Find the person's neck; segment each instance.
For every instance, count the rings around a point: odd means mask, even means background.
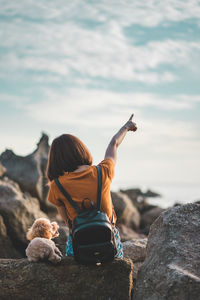
[[[85,170],[89,168],[91,166],[87,165],[80,165],[82,166],[78,166],[78,168],[74,171],[72,172],[80,172]]]

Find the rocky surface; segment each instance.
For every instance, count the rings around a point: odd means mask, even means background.
[[[123,224],[134,229],[138,229],[140,224],[140,215],[137,209],[132,203],[129,197],[126,195],[120,192],[112,192],[111,194],[113,203],[117,216],[117,223],[119,224]]]
[[[147,242],[147,238],[142,238],[144,239],[133,239],[129,241],[123,243],[124,258],[127,258],[132,260],[133,264],[133,288],[134,288],[137,277],[138,272],[142,265],[146,257],[146,250]]]
[[[149,190],[146,190],[148,191],[144,193],[138,188],[134,188],[136,189],[119,190],[124,194],[125,194],[129,197],[133,204],[138,210],[140,213],[141,214],[142,214],[151,209],[157,207],[153,205],[151,205],[147,202],[147,198],[150,197],[160,197],[160,195],[159,194]]]
[[[131,299],[132,281],[132,262],[129,260],[114,260],[113,262],[98,266],[84,266],[76,264],[72,258],[66,257],[59,264],[55,265],[45,262],[31,263],[26,260],[28,259],[10,260],[0,260],[0,280],[1,284],[0,295],[0,299],[3,300],[11,299],[16,300],[38,299],[43,300],[60,299],[58,300],[67,299],[79,300],[83,299],[90,300],[97,299],[106,300],[110,299],[121,300],[127,300]]]
[[[59,236],[54,239],[53,241],[54,241],[56,245],[60,250],[64,257],[65,254],[66,256],[66,242],[69,234],[69,230],[67,226],[63,225],[61,225],[59,229]]]
[[[7,230],[5,224],[3,220],[3,218],[0,214],[0,257],[3,258],[22,258],[22,255],[17,251],[12,243],[11,239],[10,238],[7,233]]]
[[[0,180],[0,213],[3,218],[3,221],[6,226],[6,230],[9,236],[12,240],[12,242],[15,246],[17,248],[21,251],[23,250],[27,243],[26,237],[26,233],[28,229],[32,224],[36,218],[43,217],[47,217],[47,215],[40,210],[39,201],[35,198],[32,197],[28,194],[22,193],[18,185],[12,181],[7,178],[2,179],[4,180]]]
[[[151,227],[148,239],[146,259],[139,271],[135,291],[134,300],[164,300],[168,299],[173,300],[190,300],[199,299],[200,291],[200,205],[195,203],[179,206],[177,206],[162,213],[160,217],[155,221]]]
[[[5,174],[6,170],[6,169],[0,162],[0,177],[1,177]]]
[[[30,193],[33,197],[37,197],[39,200],[43,209],[52,207],[47,201],[48,188],[47,183],[47,179],[45,173],[48,157],[49,148],[48,139],[47,135],[43,134],[39,142],[35,151],[29,155],[24,157],[22,156],[15,155],[12,150],[7,150],[0,155],[0,161],[6,169],[5,175],[14,181],[17,182],[22,190]]]
[[[118,223],[117,227],[119,231],[121,240],[123,242],[128,241],[134,239],[139,239],[144,238],[147,236],[143,234],[141,234],[137,232],[131,228],[123,224],[120,224]],[[140,230],[139,228],[138,230]]]
[[[143,233],[147,235],[148,235],[151,224],[157,219],[164,210],[165,209],[163,209],[159,207],[155,207],[153,208],[152,208],[141,215],[140,230]]]

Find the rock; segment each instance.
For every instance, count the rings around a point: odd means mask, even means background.
[[[142,214],[153,208],[157,207],[156,206],[149,204],[146,199],[145,193],[144,193],[139,189],[130,189],[126,190],[121,190],[119,191],[127,195],[131,200],[133,204],[138,210],[140,213],[141,214]],[[150,191],[149,190],[147,195],[149,195]],[[153,193],[152,191],[151,193]]]
[[[2,216],[7,229],[7,231],[11,239],[16,248],[19,247],[21,251],[27,245],[26,234],[27,230],[32,224],[36,218],[43,217],[47,217],[47,215],[40,210],[39,201],[35,198],[34,198],[27,194],[22,193],[18,185],[12,181],[7,178],[2,179],[4,180],[0,180],[0,213]]]
[[[132,229],[128,227],[123,224],[118,224],[117,228],[118,228],[120,235],[121,241],[123,242],[128,241],[134,239],[139,239],[147,237],[143,234],[138,233],[136,232]]]
[[[69,234],[69,230],[67,226],[60,226],[59,231],[59,236],[54,239],[54,241],[56,245],[60,250],[63,255],[66,255],[66,242]]]
[[[22,256],[14,247],[11,241],[11,240],[7,234],[7,230],[3,220],[3,218],[0,214],[0,258],[22,258]]]
[[[133,229],[137,229],[139,227],[140,221],[140,215],[136,207],[134,207],[131,201],[128,196],[120,192],[114,193],[116,192],[112,192],[111,194],[113,202],[114,207],[117,215],[117,224],[123,224]]]
[[[12,150],[7,150],[1,154],[0,158],[0,162],[6,167],[6,171],[5,175],[14,181],[18,183],[23,192],[29,192],[33,197],[37,197],[40,201],[43,209],[50,206],[49,202],[47,200],[48,189],[47,183],[47,179],[45,173],[48,157],[49,148],[48,139],[48,135],[43,134],[37,146],[37,149],[31,154],[25,157],[21,156],[15,155]]]
[[[145,261],[139,271],[135,291],[134,300],[164,300],[168,299],[173,300],[188,300],[199,299],[200,291],[200,204],[192,203],[174,207],[162,213],[160,217],[156,219],[150,229],[147,246],[147,253]]]
[[[148,235],[151,224],[157,219],[164,210],[165,209],[163,209],[159,207],[155,207],[142,214],[141,219],[140,228],[142,233]]]
[[[143,264],[143,262],[135,262],[133,266],[133,278],[132,276],[133,280],[133,290],[137,279],[138,273]]]
[[[0,276],[1,280],[0,299],[3,300],[11,299],[20,300],[34,299],[50,300],[57,299],[61,300],[68,299],[78,300],[85,299],[97,299],[106,300],[110,299],[121,300],[131,299],[132,281],[132,270],[133,266],[131,260],[123,260],[117,259],[110,263],[99,266],[88,266],[78,265],[73,258],[65,257],[59,264],[55,265],[47,262],[29,263],[27,259],[11,260],[0,260]]]
[[[129,241],[124,242],[123,244],[124,258],[128,258],[132,260],[133,262],[133,283],[136,280],[138,272],[142,265],[144,261],[146,256],[146,252],[147,238],[142,238],[144,239],[133,239]]]
[[[129,241],[123,242],[124,257],[126,258],[130,258],[133,262],[142,262],[145,260],[146,256],[146,250],[147,242],[147,238],[142,238],[144,239],[133,239]]]
[[[0,162],[0,177],[1,177],[5,174],[6,170],[6,169]]]

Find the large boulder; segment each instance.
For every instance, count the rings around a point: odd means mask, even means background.
[[[66,244],[69,233],[69,230],[67,226],[65,225],[61,225],[59,229],[59,236],[54,239],[54,241],[56,245],[60,250],[63,255],[66,255]]]
[[[32,224],[36,218],[43,217],[47,217],[47,215],[40,210],[39,201],[35,198],[32,197],[28,194],[22,193],[17,183],[15,183],[7,178],[2,179],[4,180],[0,180],[0,214],[2,215],[8,234],[15,246],[21,250],[26,246],[27,242],[26,237],[26,233],[28,229]]]
[[[7,234],[7,230],[5,224],[3,220],[3,218],[0,214],[0,258],[21,258],[22,256],[15,248],[11,241],[10,237]]]
[[[124,257],[132,260],[133,262],[133,281],[135,284],[135,281],[137,277],[138,272],[142,265],[146,257],[146,250],[147,242],[147,238],[144,238],[140,239],[133,239],[129,241],[124,242],[123,245]]]
[[[139,271],[135,291],[134,300],[164,300],[168,299],[173,300],[188,300],[199,299],[200,291],[200,205],[195,203],[175,207],[163,212],[159,218],[154,222],[150,229],[147,247],[147,256],[142,266]]]
[[[147,235],[148,235],[151,224],[157,219],[164,210],[165,209],[163,209],[159,207],[155,207],[147,211],[143,214],[141,215],[141,219],[140,228],[141,232]]]
[[[132,203],[130,199],[127,195],[120,192],[112,192],[111,194],[113,203],[117,216],[117,224],[123,224],[133,229],[137,229],[139,228],[140,220],[140,215],[137,209]]]
[[[35,151],[31,154],[25,157],[16,155],[14,153],[12,150],[7,150],[0,155],[0,161],[6,169],[5,176],[6,176],[19,184],[20,188],[25,192],[29,192],[33,197],[37,197],[40,200],[42,208],[44,209],[48,207],[53,207],[47,201],[48,188],[47,183],[47,179],[45,173],[48,157],[49,148],[48,139],[47,135],[43,134],[39,142]]]
[[[0,177],[1,177],[5,174],[6,170],[6,169],[0,162]]]
[[[0,297],[1,300],[13,299],[14,300],[41,299],[46,300],[57,299],[61,300],[68,299],[78,300],[85,299],[97,299],[106,300],[110,299],[121,300],[127,300],[131,299],[132,283],[132,262],[129,260],[123,260],[119,259],[109,263],[99,266],[88,266],[78,265],[73,258],[65,257],[57,266],[47,262],[30,263],[27,259],[11,260],[0,260],[0,276],[1,280]]]
[[[144,239],[133,239],[129,241],[123,242],[123,246],[124,256],[125,258],[129,258],[134,262],[142,262],[145,260],[146,256],[147,238],[142,238]]]
[[[139,239],[144,238],[147,236],[145,235],[137,232],[131,228],[126,226],[127,225],[122,224],[118,224],[117,226],[117,230],[118,229],[120,234],[120,238],[122,242],[128,241],[134,239]]]
[[[119,191],[127,195],[131,200],[133,204],[138,210],[140,213],[141,214],[142,214],[155,207],[155,206],[148,203],[146,199],[146,198],[153,197],[160,197],[161,195],[152,191],[148,190],[145,193],[140,190],[139,188],[137,188],[133,189],[121,190]]]

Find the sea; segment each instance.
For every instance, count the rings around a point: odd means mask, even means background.
[[[118,181],[119,182],[113,182],[111,188],[112,191],[118,191],[121,189],[123,189],[140,188],[143,193],[144,191],[144,193],[148,190],[150,190],[159,194],[161,196],[157,197],[153,197],[147,198],[147,201],[151,204],[159,206],[163,208],[167,208],[172,206],[175,204],[184,204],[193,202],[200,201],[200,183],[198,184],[187,183],[181,184],[182,183],[166,184],[165,183],[159,184],[145,184],[134,186],[132,186],[126,182],[122,182]]]

